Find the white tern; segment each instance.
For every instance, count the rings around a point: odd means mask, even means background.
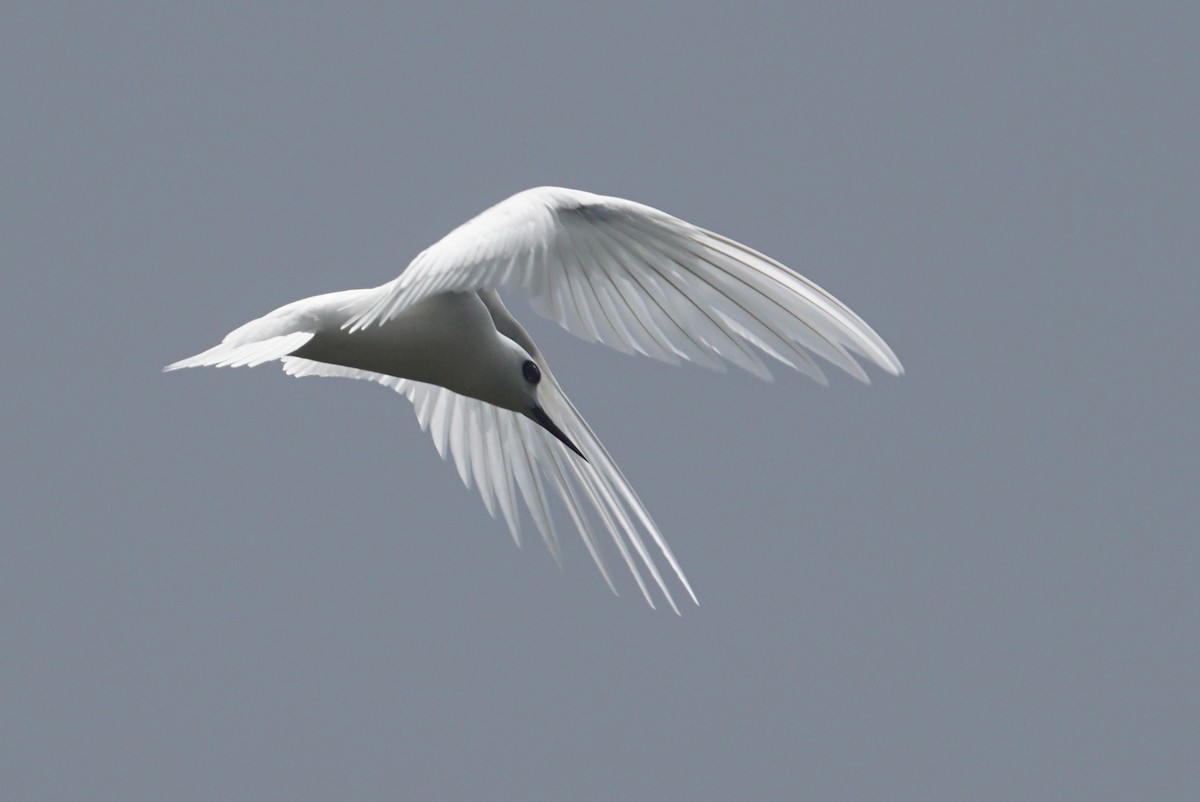
[[[503,304],[496,290],[517,290],[527,295],[535,309],[584,339],[677,364],[685,360],[721,370],[725,360],[769,380],[763,354],[827,384],[811,352],[865,382],[869,379],[855,356],[897,376],[904,370],[891,349],[860,317],[816,284],[751,248],[642,204],[563,188],[541,187],[518,193],[463,224],[417,256],[397,278],[379,287],[330,293],[292,302],[234,330],[215,347],[167,366],[166,370],[204,366],[252,366],[280,359],[289,375],[341,377],[372,380],[406,395],[443,458],[449,450],[467,487],[474,483],[493,518],[498,510],[519,544],[519,496],[556,560],[561,557],[549,499],[558,497],[610,588],[617,592],[599,542],[607,532],[649,604],[655,606],[641,569],[647,572],[674,610],[679,611],[646,540],[651,540],[694,602],[697,598],[663,536],[612,458],[560,387],[539,349]]]

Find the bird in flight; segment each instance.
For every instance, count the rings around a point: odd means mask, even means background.
[[[857,357],[897,376],[904,370],[889,346],[854,312],[816,284],[749,247],[640,203],[563,188],[543,187],[523,191],[482,212],[419,254],[397,278],[376,288],[336,292],[294,301],[233,330],[216,346],[164,368],[253,366],[279,359],[288,375],[369,379],[407,396],[443,459],[449,452],[465,485],[475,485],[492,517],[499,513],[520,543],[518,496],[557,561],[561,553],[550,506],[552,496],[562,504],[611,590],[617,592],[600,543],[608,535],[651,608],[655,604],[643,569],[676,613],[680,612],[658,562],[663,559],[693,602],[697,598],[659,529],[603,445],[563,391],[535,343],[502,302],[497,290],[523,291],[535,310],[582,338],[676,364],[685,360],[723,371],[725,361],[769,381],[764,355],[828,384],[813,354],[867,383],[868,377]]]

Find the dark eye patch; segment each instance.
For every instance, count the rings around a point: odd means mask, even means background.
[[[524,378],[529,382],[535,385],[541,381],[541,372],[537,365],[532,361],[526,360],[522,367]]]

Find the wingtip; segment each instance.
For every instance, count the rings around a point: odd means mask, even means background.
[[[899,376],[904,375],[905,370],[901,362],[894,352],[891,347],[876,334],[875,352],[872,357],[872,361],[883,370],[893,376]]]
[[[695,606],[699,607],[699,601],[689,585],[685,580],[684,585],[691,600]],[[668,599],[672,609],[678,617],[682,617],[682,613],[681,611],[669,594],[665,597]]]
[[[164,373],[197,366],[194,363],[195,357],[191,357],[185,359],[176,361],[165,366],[160,370]]]

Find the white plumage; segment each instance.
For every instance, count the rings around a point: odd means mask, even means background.
[[[653,602],[643,569],[678,613],[671,591],[646,543],[651,541],[694,601],[696,597],[655,523],[603,446],[559,386],[535,343],[502,304],[497,289],[521,290],[538,311],[584,339],[674,363],[686,360],[721,370],[726,360],[762,378],[771,378],[763,354],[827,383],[811,352],[865,382],[869,380],[856,356],[898,376],[903,368],[889,347],[863,320],[822,288],[755,250],[639,203],[562,188],[542,187],[518,193],[462,225],[416,257],[398,278],[380,287],[327,294],[291,303],[233,331],[217,346],[166,368],[255,365],[280,359],[287,374],[369,379],[406,394],[442,456],[451,455],[465,484],[476,485],[490,514],[500,514],[519,542],[519,497],[557,560],[561,555],[549,499],[560,499],[609,586],[616,590],[600,541],[607,532],[651,607]]]

